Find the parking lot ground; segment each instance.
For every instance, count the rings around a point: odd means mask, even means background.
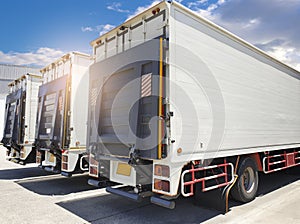
[[[230,212],[224,215],[217,211],[206,208],[195,206],[193,198],[179,198],[176,202],[176,207],[173,211],[152,204],[146,200],[141,203],[137,203],[122,197],[106,193],[105,189],[97,189],[87,184],[88,175],[75,175],[71,178],[67,178],[57,174],[53,175],[44,171],[32,164],[25,166],[18,165],[5,160],[5,151],[1,146],[0,151],[0,224],[13,223],[57,223],[91,223],[95,224],[102,223],[120,223],[124,224],[143,223],[236,223],[300,223],[300,168],[293,169],[291,173],[282,172],[268,175],[260,175],[260,184],[258,197],[251,202],[244,205],[230,200]]]

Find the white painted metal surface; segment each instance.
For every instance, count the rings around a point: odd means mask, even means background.
[[[36,119],[37,110],[38,104],[38,89],[42,82],[42,78],[41,75],[28,74],[24,76],[23,75],[23,79],[21,78],[22,85],[25,87],[26,93],[26,102],[25,109],[26,107],[25,116],[25,126],[28,128],[25,128],[25,135],[24,142],[29,141],[27,142],[31,144],[33,143],[35,139]]]
[[[88,101],[88,73],[89,65],[95,60],[89,55],[77,52],[72,52],[65,55],[56,61],[41,70],[41,72],[43,75],[43,84],[59,78],[63,76],[67,75],[71,77],[71,95],[69,100],[71,100],[70,108],[71,114],[70,119],[71,123],[70,126],[73,130],[71,133],[71,139],[70,148],[76,148],[85,147],[86,141],[86,129]]]
[[[72,172],[74,171],[77,164],[79,158],[79,154],[83,153],[82,152],[81,150],[77,151],[66,151],[66,152],[62,154],[62,156],[66,156],[68,158],[66,162],[62,160],[62,170],[68,172]],[[63,163],[65,163],[67,168],[64,168]]]
[[[156,13],[161,12],[167,8],[167,6],[164,1],[150,9],[130,19],[121,25],[117,27],[111,31],[101,36],[95,40],[91,42],[94,52],[95,58],[95,62],[98,62],[115,55],[137,46],[143,43],[159,36],[163,34],[166,23],[164,22],[165,14],[163,14],[155,18],[152,18],[153,16],[152,10],[159,9]]]
[[[87,125],[88,102],[89,84],[89,66],[94,60],[89,56],[84,55],[80,54],[73,54],[72,58],[71,75],[72,78],[71,83],[72,83],[71,90],[71,122],[70,127],[74,129],[71,133],[71,140],[70,147],[86,147]],[[85,152],[85,148],[83,151]]]
[[[300,73],[273,59],[241,40],[236,38],[226,31],[218,28],[179,4],[171,4],[170,31],[170,90],[171,111],[174,111],[174,116],[171,120],[171,138],[175,140],[170,151],[174,161],[186,161],[196,159],[210,158],[295,147],[300,145]],[[182,148],[182,153],[177,153],[178,148]]]
[[[28,74],[23,75],[8,85],[9,89],[9,94],[13,93],[20,90],[25,94],[25,107],[21,107],[24,113],[24,117],[22,119],[22,125],[24,125],[24,138],[20,146],[21,150],[20,159],[25,160],[28,156],[32,150],[32,145],[35,139],[36,119],[37,109],[38,93],[38,89],[42,82],[42,77],[41,75],[26,73]],[[11,154],[12,155],[17,152],[14,149]],[[19,110],[18,113],[22,113]]]
[[[80,156],[79,155],[86,152],[86,136],[87,126],[86,128],[87,121],[88,99],[88,85],[89,65],[95,60],[89,55],[77,52],[72,52],[65,55],[56,61],[41,70],[41,72],[43,75],[43,84],[59,78],[63,76],[68,76],[71,84],[70,89],[70,93],[69,97],[70,103],[70,126],[71,132],[69,148],[69,153],[62,154],[68,156],[68,166],[65,170],[62,165],[62,171],[70,172],[74,171]],[[49,156],[48,157],[46,152],[45,160],[42,165],[49,166],[56,166],[56,159],[52,162],[48,160],[50,159],[54,160]]]

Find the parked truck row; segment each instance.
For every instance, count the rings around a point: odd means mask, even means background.
[[[74,52],[66,55],[41,70],[41,77],[28,74],[11,85],[12,90],[7,97],[4,134],[2,142],[8,151],[8,158],[18,162],[26,163],[26,158],[36,157],[36,162],[44,169],[70,176],[74,173],[88,171],[90,184],[97,186],[107,185],[106,191],[138,201],[148,197],[152,203],[169,208],[175,208],[175,198],[195,196],[200,204],[210,205],[227,211],[229,193],[236,201],[247,202],[255,198],[259,183],[258,172],[270,173],[300,165],[300,72],[275,59],[259,49],[174,1],[162,1],[91,42],[93,56]],[[35,92],[25,89],[33,85],[32,76],[36,79]],[[120,185],[110,186],[109,181]],[[36,114],[36,121],[31,119]]]

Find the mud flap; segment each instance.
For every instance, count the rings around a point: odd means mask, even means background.
[[[226,194],[224,194],[224,187],[222,188],[217,188],[217,189],[205,192],[202,192],[202,191],[201,187],[196,187],[195,192],[195,205],[200,206],[205,208],[209,208],[214,209],[221,212],[223,214],[227,213],[226,212]]]
[[[20,160],[19,164],[24,165],[31,163],[35,163],[36,161],[36,150],[34,149],[33,148],[29,154],[26,159],[24,159],[20,158]]]
[[[222,214],[226,214],[229,210],[229,201],[228,203],[229,198],[229,194],[231,189],[235,183],[238,177],[237,175],[234,175],[234,181],[230,184],[224,187],[205,192],[202,192],[202,190],[200,184],[196,185],[195,194],[195,205],[201,206],[202,207],[214,209],[221,212]]]

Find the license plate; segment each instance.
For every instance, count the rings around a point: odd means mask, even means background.
[[[120,175],[126,176],[130,176],[131,174],[131,166],[125,163],[118,163],[118,165],[116,173]]]
[[[50,152],[49,158],[49,162],[54,163],[55,161],[55,156],[51,153]]]

